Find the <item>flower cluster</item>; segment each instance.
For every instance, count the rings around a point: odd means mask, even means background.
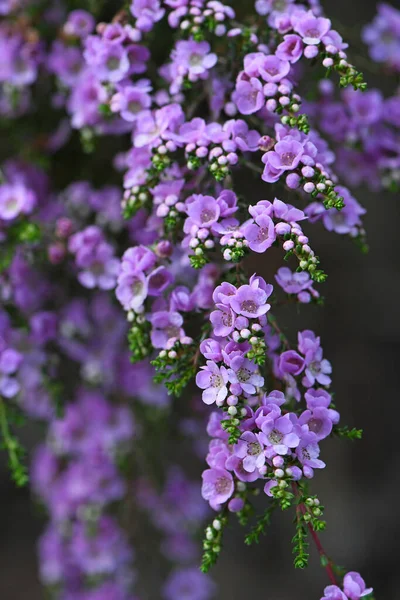
[[[74,403],[67,406],[64,417],[54,420],[49,428],[47,444],[38,449],[32,471],[34,488],[48,509],[51,521],[39,542],[39,553],[41,564],[41,577],[44,584],[59,587],[70,597],[86,592],[88,598],[95,598],[97,593],[114,597],[134,598],[129,592],[133,582],[133,574],[131,570],[132,551],[124,534],[114,517],[107,513],[107,507],[124,496],[125,487],[117,467],[117,461],[128,451],[133,432],[133,423],[129,412],[125,407],[111,406],[102,395],[95,392],[82,391]],[[93,590],[90,581],[95,580],[97,589]]]
[[[362,36],[364,42],[368,45],[371,58],[375,61],[382,64],[390,70],[400,72],[400,11],[391,5],[381,2],[378,6],[378,11],[372,23],[364,27]]]
[[[294,566],[306,567],[308,536],[315,540],[330,582],[323,600],[359,600],[372,594],[356,572],[345,575],[321,549],[318,533],[325,528],[322,503],[310,490],[317,470],[324,468],[322,442],[329,436],[359,439],[362,431],[342,426],[331,389],[332,365],[324,356],[319,335],[308,329],[299,331],[295,344],[275,316],[292,304],[322,304],[320,285],[327,279],[311,239],[317,221],[329,231],[350,236],[365,249],[364,212],[352,186],[366,180],[372,188],[395,187],[399,181],[399,93],[386,99],[376,90],[366,91],[362,74],[347,60],[346,45],[317,0],[259,0],[244,8],[241,22],[232,7],[219,0],[130,0],[113,15],[105,7],[62,0],[57,6],[2,0],[1,7],[0,127],[9,143],[9,156],[0,166],[0,433],[14,479],[20,486],[28,480],[24,451],[15,433],[24,416],[42,421],[48,432],[33,461],[32,483],[50,518],[39,545],[40,577],[56,600],[134,600],[135,576],[130,534],[147,539],[147,526],[156,530],[166,568],[160,596],[166,599],[210,600],[216,589],[206,573],[221,553],[224,529],[234,517],[244,526],[252,516],[252,498],[262,490],[266,511],[245,538],[247,544],[260,539],[276,508],[294,511]],[[398,71],[398,12],[385,6],[364,33],[374,59]],[[180,468],[169,466],[171,438],[207,462],[202,485],[188,481]],[[201,551],[195,540],[209,507],[215,512],[203,543],[202,574],[195,568]],[[253,252],[262,272],[249,276],[247,260]],[[328,78],[320,81],[322,74],[339,74],[340,94]],[[298,89],[307,89],[307,100],[299,95]],[[212,438],[207,448],[204,431]]]

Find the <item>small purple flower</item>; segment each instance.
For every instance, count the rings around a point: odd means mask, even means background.
[[[239,353],[230,360],[230,367],[227,372],[231,386],[232,393],[239,395],[242,391],[252,395],[256,393],[256,388],[264,386],[264,379],[258,372],[257,367],[253,362],[246,358],[240,353]]]
[[[196,567],[191,568],[181,568],[174,571],[168,578],[163,588],[163,597],[166,600],[208,600],[214,593],[215,584],[208,576],[200,572]],[[113,600],[110,596],[109,600]]]
[[[169,104],[154,112],[148,111],[141,114],[141,118],[136,123],[136,130],[134,138],[134,144],[136,148],[140,148],[144,146],[153,145],[159,142],[162,136],[167,136],[167,130],[179,125],[183,118],[183,111],[179,104]]]
[[[205,500],[209,501],[210,505],[214,510],[218,510],[221,504],[227,501],[232,495],[234,491],[234,484],[232,475],[224,469],[219,469],[215,468],[205,470],[202,475],[203,480],[202,489],[202,495]]]
[[[315,17],[310,10],[310,12],[306,13],[295,22],[294,29],[303,38],[303,42],[308,45],[318,45],[323,37],[328,33],[331,27],[331,20],[321,17]]]
[[[318,345],[312,345],[310,349],[305,352],[305,376],[302,382],[305,387],[311,387],[315,384],[316,380],[320,385],[329,386],[331,382],[331,378],[329,376],[332,371],[331,363],[326,359],[323,358],[323,351],[318,342]]]
[[[88,36],[93,30],[95,26],[95,20],[93,16],[88,12],[82,9],[78,9],[70,12],[67,20],[63,28],[64,33],[68,35],[78,37],[82,39]]]
[[[282,353],[279,358],[278,367],[282,374],[288,374],[296,376],[300,374],[304,370],[305,364],[304,358],[299,355],[295,350],[289,350]]]
[[[234,451],[235,455],[243,460],[243,466],[244,470],[251,473],[260,468],[265,464],[264,446],[262,442],[260,434],[255,434],[249,431],[245,431],[242,435],[237,444]]]
[[[317,437],[315,433],[311,432],[302,432],[299,444],[296,449],[296,454],[300,462],[303,466],[304,474],[312,477],[314,468],[323,468],[326,466],[324,462],[318,459],[320,451],[317,441]]]
[[[274,145],[274,150],[267,153],[268,161],[272,166],[272,167],[283,171],[296,169],[304,153],[304,146],[297,140],[288,136]]]
[[[207,338],[201,342],[200,347],[201,354],[207,359],[219,362],[222,361],[222,355],[221,346],[219,342],[210,338]]]
[[[148,287],[148,294],[151,296],[161,296],[164,291],[173,283],[174,277],[170,271],[163,266],[160,266],[154,270],[149,274],[147,279]]]
[[[323,600],[348,600],[348,598],[337,585],[331,585],[327,586],[324,590],[324,596],[320,599]]]
[[[118,278],[118,282],[116,290],[116,297],[122,305],[125,310],[136,310],[141,308],[148,294],[148,284],[147,279],[142,272],[134,273],[121,272]]]
[[[268,297],[272,294],[272,286],[268,286],[267,292],[262,288],[259,281],[255,280],[251,285],[244,285],[239,288],[230,300],[230,305],[236,314],[255,319],[264,315],[270,310],[271,306],[267,302]]]
[[[160,0],[132,0],[130,7],[131,14],[136,18],[136,27],[141,31],[147,32],[151,30],[156,22],[160,21],[165,14],[165,10],[161,6]]]
[[[0,372],[7,375],[10,375],[16,372],[20,366],[23,360],[23,355],[15,349],[11,348],[5,348],[0,354]]]
[[[279,82],[289,74],[291,68],[290,63],[286,60],[282,60],[274,55],[267,55],[262,62],[259,69],[260,74],[267,83],[275,83]]]
[[[210,316],[210,320],[213,326],[213,331],[215,336],[220,337],[225,337],[232,333],[235,328],[236,317],[234,312],[230,307],[223,304],[217,304],[216,306],[218,310],[211,312]]]
[[[245,238],[249,243],[249,248],[255,252],[262,253],[272,246],[276,239],[276,235],[274,223],[272,219],[265,213],[257,216],[253,223],[249,223],[244,226],[243,230]]]
[[[302,57],[304,45],[301,39],[298,35],[293,34],[289,34],[284,36],[284,41],[279,44],[276,51],[276,55],[279,59],[288,61],[291,63],[295,63]]]
[[[151,341],[154,348],[162,348],[166,349],[176,341],[184,337],[184,332],[182,328],[183,320],[182,316],[178,312],[158,311],[149,316],[149,320],[152,324]]]
[[[204,390],[202,394],[203,402],[208,405],[212,404],[215,402],[219,405],[223,403],[228,394],[227,384],[228,380],[228,372],[224,366],[219,367],[214,361],[208,360],[206,366],[201,367],[201,369],[197,374],[196,379],[196,383],[199,388]]]
[[[310,432],[315,433],[317,441],[319,441],[327,437],[331,433],[333,425],[330,412],[327,408],[317,407],[313,411],[309,410],[304,411],[299,418],[299,425],[307,425]]]
[[[215,66],[217,62],[217,55],[210,52],[210,45],[206,42],[196,42],[192,40],[187,41],[178,41],[172,54],[173,65],[177,68],[180,75],[187,75],[192,80],[200,77],[203,79],[208,70]]]
[[[287,294],[297,294],[302,291],[307,290],[312,287],[313,283],[308,273],[304,271],[299,273],[295,272],[293,273],[289,268],[285,267],[281,267],[276,274],[275,278],[278,283]]]
[[[138,86],[124,86],[112,97],[110,105],[112,111],[120,113],[123,119],[129,122],[135,122],[140,116],[142,112],[151,107],[151,98],[148,92],[150,87]]]
[[[343,584],[343,588],[345,593],[350,600],[359,600],[363,597],[369,595],[373,590],[373,588],[366,588],[365,582],[358,572],[348,572],[344,577]]]
[[[288,454],[289,450],[293,448],[297,448],[300,442],[300,439],[296,432],[296,422],[291,418],[296,416],[292,413],[281,416],[272,410],[267,416],[259,418],[261,432],[260,439],[267,448],[267,455],[273,456],[274,454],[283,455]]]
[[[220,215],[220,206],[217,201],[212,196],[194,195],[189,203],[187,201],[187,213],[193,223],[199,227],[203,227],[207,228],[212,226],[218,219]]]
[[[0,185],[0,219],[7,221],[13,220],[21,214],[27,214],[31,213],[35,206],[36,202],[36,197],[35,193],[27,188],[21,183],[15,183],[13,184],[4,184]]]
[[[239,78],[237,82],[235,91],[232,98],[241,114],[246,115],[252,114],[260,110],[265,104],[265,99],[263,91],[263,86],[258,78],[253,77],[248,80]]]

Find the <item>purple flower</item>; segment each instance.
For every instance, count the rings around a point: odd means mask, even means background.
[[[0,372],[4,374],[8,375],[12,374],[16,372],[20,366],[23,360],[23,355],[15,349],[11,348],[5,348],[0,354]]]
[[[218,219],[220,215],[220,206],[214,198],[210,196],[196,195],[191,197],[190,202],[187,201],[187,213],[193,223],[199,227],[211,227]]]
[[[234,312],[230,307],[223,304],[217,304],[216,306],[218,310],[211,312],[210,316],[210,320],[213,326],[213,331],[215,336],[220,337],[225,337],[232,333],[235,328],[236,317]]]
[[[234,491],[234,484],[232,475],[224,469],[216,468],[205,470],[202,475],[203,482],[202,487],[202,495],[205,500],[209,501],[210,505],[214,510],[218,510],[221,504],[227,501],[232,495]]]
[[[316,407],[313,411],[309,410],[304,411],[299,418],[299,425],[307,425],[310,432],[315,433],[317,441],[319,441],[327,437],[331,433],[333,425],[330,412],[327,408],[321,407]]]
[[[125,310],[136,310],[141,308],[148,294],[148,280],[142,272],[134,273],[120,272],[120,273],[116,290],[116,296],[119,301]]]
[[[201,342],[200,346],[200,350],[203,356],[208,359],[215,361],[222,361],[222,356],[221,347],[219,342],[210,338],[207,338]]]
[[[249,243],[249,248],[258,253],[263,253],[276,241],[276,235],[274,223],[270,217],[266,214],[260,214],[255,219],[253,223],[249,223],[243,227],[243,231],[245,238]]]
[[[344,576],[343,585],[344,592],[348,596],[349,600],[359,600],[363,597],[369,595],[373,590],[373,588],[366,588],[366,584],[360,574],[356,572],[349,572]]]
[[[317,348],[313,348],[306,352],[305,357],[305,376],[302,382],[305,387],[311,387],[317,382],[322,385],[329,386],[331,382],[331,378],[328,376],[332,373],[332,368],[330,363],[327,359],[323,359],[323,352],[322,348],[318,346]]]
[[[338,586],[334,585],[329,585],[331,586],[327,586],[324,590],[324,594],[323,598],[320,599],[322,600],[348,600],[347,596],[346,596]]]
[[[261,287],[259,280],[255,280],[249,285],[242,285],[230,299],[230,305],[236,314],[251,318],[258,318],[267,313],[271,307],[267,302],[268,297],[271,295],[273,289],[271,285],[267,286],[266,290]]]
[[[33,191],[28,189],[21,183],[5,184],[0,185],[0,219],[7,221],[13,220],[21,214],[29,214],[34,208],[36,204],[36,196]]]
[[[299,444],[296,449],[296,455],[303,466],[304,474],[312,477],[314,468],[323,468],[326,466],[324,462],[318,459],[320,451],[317,441],[317,437],[315,433],[311,432],[302,432]]]
[[[243,460],[243,466],[244,470],[251,473],[260,468],[265,464],[264,446],[262,442],[261,434],[255,434],[249,431],[245,431],[242,435],[237,444],[234,451],[235,455]]]
[[[289,268],[285,267],[281,267],[276,274],[275,278],[278,283],[287,294],[297,294],[302,291],[307,290],[312,287],[313,283],[308,273],[303,271],[298,273],[296,272],[293,273]]]
[[[148,270],[153,268],[156,262],[156,255],[148,248],[144,246],[136,246],[127,250],[126,250],[122,257],[121,268],[121,273],[137,273]]]
[[[289,61],[290,63],[294,63],[298,61],[301,57],[303,53],[303,43],[301,39],[298,35],[293,34],[289,34],[284,36],[284,41],[279,44],[276,51],[276,55],[279,59]]]
[[[149,316],[149,320],[152,324],[151,341],[154,348],[167,348],[172,345],[177,340],[185,336],[182,328],[183,320],[182,316],[177,312],[158,311]]]
[[[168,578],[163,589],[163,597],[166,600],[209,600],[214,593],[215,586],[212,580],[206,575],[202,573],[196,568],[181,568],[174,571]]]
[[[303,38],[303,42],[308,45],[318,45],[323,37],[328,33],[331,27],[331,20],[321,17],[315,17],[310,10],[308,13],[304,13],[304,15],[297,19],[294,26],[294,30]]]
[[[161,20],[165,13],[165,10],[161,6],[160,0],[132,0],[130,7],[131,14],[136,18],[136,27],[140,30],[146,32],[150,31],[153,27],[155,23]]]
[[[296,376],[300,374],[304,370],[305,364],[304,358],[299,355],[295,350],[289,350],[282,353],[279,358],[278,369],[284,374],[288,374]]]
[[[67,20],[63,28],[65,33],[70,36],[74,36],[78,37],[82,39],[88,36],[93,30],[95,26],[95,20],[93,16],[88,12],[82,9],[78,9],[70,12]]]
[[[141,114],[141,118],[137,122],[137,128],[134,137],[134,146],[138,148],[149,145],[153,145],[159,142],[162,136],[168,137],[167,130],[178,126],[183,119],[183,112],[181,107],[177,104],[170,104],[152,112],[148,111]]]
[[[217,55],[210,52],[210,45],[206,42],[196,42],[192,40],[187,41],[178,41],[172,54],[173,65],[179,70],[179,74],[188,76],[190,80],[194,80],[198,78],[204,78],[208,70],[215,66],[217,62]]]
[[[154,270],[149,274],[147,279],[148,287],[148,294],[151,296],[161,296],[164,291],[173,283],[174,277],[170,271],[163,266],[160,266]]]
[[[348,234],[357,235],[359,226],[361,226],[361,216],[365,214],[366,210],[355,200],[347,189],[341,186],[336,186],[336,192],[344,198],[345,207],[339,211],[332,209],[322,212],[322,218],[325,228],[329,231],[334,231],[339,234]]]
[[[206,366],[201,367],[201,369],[197,374],[196,379],[196,383],[199,388],[204,390],[202,394],[203,402],[208,405],[212,404],[215,402],[219,405],[223,403],[228,394],[228,390],[226,385],[228,381],[228,372],[224,366],[218,367],[214,361],[208,360]]]
[[[237,353],[230,361],[230,367],[227,371],[229,380],[231,384],[231,392],[239,396],[242,391],[251,395],[256,393],[256,388],[264,386],[264,379],[258,372],[257,367],[253,362],[246,358],[241,353]]]
[[[274,150],[267,153],[268,161],[272,166],[272,167],[283,171],[296,169],[304,152],[303,144],[296,140],[288,136],[274,145]]]
[[[124,120],[131,122],[135,122],[140,116],[142,112],[151,107],[151,96],[147,93],[151,90],[148,85],[138,86],[124,86],[112,97],[110,107],[113,112],[119,112]]]
[[[267,456],[271,457],[275,454],[282,455],[286,455],[290,449],[299,447],[300,439],[296,432],[296,423],[294,419],[295,415],[293,413],[289,413],[283,416],[277,415],[275,411],[271,411],[267,416],[259,418],[261,432],[260,439],[267,448]]]
[[[265,105],[265,98],[263,92],[263,86],[259,79],[254,77],[249,80],[239,78],[236,84],[236,88],[232,98],[236,105],[240,113],[246,115],[255,113]]]
[[[290,70],[290,63],[286,60],[282,60],[274,55],[269,55],[265,57],[260,66],[259,69],[260,74],[266,82],[270,83],[274,83],[279,82],[289,74]]]

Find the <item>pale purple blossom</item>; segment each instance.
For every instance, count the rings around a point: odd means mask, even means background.
[[[228,382],[228,372],[224,366],[219,367],[214,361],[208,360],[206,366],[203,366],[196,376],[196,383],[199,388],[203,390],[202,397],[204,403],[209,405],[215,402],[219,405],[224,401],[228,394],[227,384]]]

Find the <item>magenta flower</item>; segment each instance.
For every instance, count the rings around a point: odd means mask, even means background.
[[[234,491],[234,484],[232,475],[224,469],[215,468],[205,470],[202,475],[203,480],[202,489],[202,495],[205,500],[209,501],[210,505],[214,510],[218,510],[221,504],[225,503],[232,495]]]
[[[208,360],[206,366],[203,366],[196,377],[196,383],[199,388],[204,390],[202,394],[202,398],[204,403],[209,405],[215,402],[218,404],[222,404],[228,394],[228,390],[226,385],[228,381],[228,374],[226,369],[224,366],[218,367],[214,361]]]

